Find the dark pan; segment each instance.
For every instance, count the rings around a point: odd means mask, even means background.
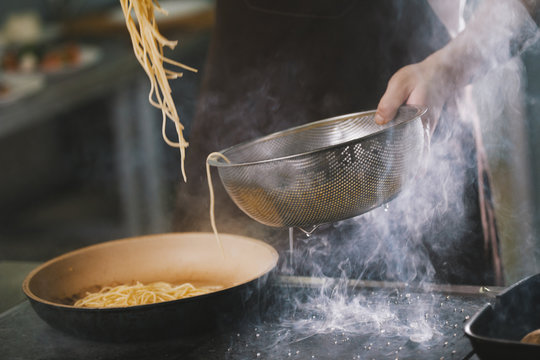
[[[214,329],[241,316],[251,304],[256,303],[268,277],[277,264],[278,255],[274,248],[261,241],[241,236],[220,234],[225,252],[223,256],[212,233],[179,233],[137,237],[107,242],[71,252],[51,260],[32,271],[23,282],[23,289],[37,314],[54,328],[87,339],[114,341],[125,341],[159,339],[182,335],[194,335]],[[105,285],[131,283],[135,281],[146,283],[160,281],[175,283],[190,282],[225,285],[223,290],[190,298],[132,307],[95,309],[87,308],[77,308],[71,305],[73,296],[84,294],[86,290]]]
[[[540,359],[540,345],[526,344],[519,342],[523,337],[530,332],[540,328],[540,273],[520,281],[497,296],[492,304],[488,304],[470,319],[465,326],[465,333],[469,338],[477,355],[482,359],[518,359],[523,360],[532,359],[536,360]]]

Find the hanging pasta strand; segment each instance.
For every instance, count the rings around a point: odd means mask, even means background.
[[[212,160],[216,160],[219,158],[223,159],[225,162],[230,163],[230,160],[226,156],[219,152],[212,152],[207,156],[206,165],[207,181],[208,181],[210,200],[209,211],[211,224],[216,240],[221,251],[223,257],[225,257],[225,254],[223,246],[219,236],[215,220],[215,199],[211,174],[211,171],[209,161]]]
[[[165,57],[163,53],[164,46],[173,49],[177,45],[177,41],[168,40],[159,31],[155,17],[156,12],[168,14],[155,0],[119,0],[125,17],[127,29],[130,35],[135,56],[150,80],[149,103],[162,111],[162,135],[164,140],[168,145],[179,149],[181,157],[181,170],[184,181],[187,181],[184,163],[185,159],[185,151],[189,144],[183,137],[183,131],[184,127],[180,121],[172,96],[169,80],[182,77],[183,73],[172,69],[164,69],[165,64],[197,73],[196,69]],[[168,119],[174,123],[178,138],[176,142],[170,139],[166,133],[166,125]]]

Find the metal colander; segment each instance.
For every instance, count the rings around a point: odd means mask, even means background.
[[[210,165],[217,167],[222,182],[229,195],[239,208],[252,218],[266,225],[277,227],[297,227],[302,228],[345,219],[364,213],[394,198],[408,179],[413,178],[421,159],[424,145],[424,131],[420,116],[426,112],[424,107],[402,106],[395,119],[383,126],[376,124],[373,119],[375,111],[350,114],[318,121],[276,133],[231,147],[220,152],[231,162],[218,158],[209,159]]]

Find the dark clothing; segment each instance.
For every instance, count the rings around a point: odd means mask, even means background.
[[[240,142],[315,120],[375,108],[392,74],[405,65],[420,61],[446,44],[450,37],[425,0],[332,1],[314,0],[217,0],[215,27],[196,117],[189,139],[190,145],[186,159],[189,183],[180,185],[179,198],[186,212],[177,212],[176,230],[209,230],[208,199],[204,167],[206,156]],[[391,203],[388,213],[380,209],[353,219],[325,226],[308,241],[300,239],[297,244],[298,259],[294,261],[295,273],[333,276],[343,273],[350,277],[411,281],[423,279],[456,283],[485,284],[494,282],[492,265],[484,249],[478,203],[475,143],[469,126],[450,113],[446,113],[435,135],[428,171],[415,185]],[[232,202],[215,179],[217,225],[220,231],[244,234],[262,238],[282,250],[287,248],[287,231],[267,228],[248,218]]]

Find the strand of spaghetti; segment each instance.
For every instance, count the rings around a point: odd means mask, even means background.
[[[229,163],[231,162],[226,156],[219,152],[213,152],[208,155],[206,162],[206,168],[210,199],[210,219],[212,228],[217,242],[220,247],[223,256],[224,256],[224,252],[222,244],[219,237],[215,220],[215,210],[214,212],[215,205],[215,201],[210,167],[209,160],[220,158]]]
[[[179,78],[183,76],[183,73],[181,73],[175,72],[167,69],[165,70],[168,79],[174,79]]]
[[[145,55],[143,66],[149,75],[151,82],[151,91],[149,95],[149,99],[151,104],[159,108],[161,108],[164,114],[164,118],[163,121],[166,121],[166,117],[173,118],[177,117],[177,115],[166,110],[168,109],[167,103],[164,104],[154,83],[154,78],[151,71],[147,69],[150,67],[148,56],[147,58]],[[169,139],[165,135],[165,141],[169,146],[178,147],[182,145],[181,140],[179,143],[175,143]],[[155,94],[158,103],[151,101],[151,94]],[[175,121],[175,125],[177,125],[177,129],[183,130],[183,127],[179,127]],[[162,56],[162,49],[160,46],[159,50]],[[148,45],[151,46],[155,44],[151,43]],[[144,54],[146,54],[146,50],[144,48]],[[155,55],[155,50],[151,52]],[[157,75],[161,74],[158,70]],[[176,110],[173,105],[173,111]],[[168,88],[168,82],[167,85]],[[170,91],[167,92],[170,93]]]
[[[197,70],[191,67],[168,58],[163,57],[163,61],[170,64],[174,65],[187,70],[196,72]]]
[[[162,46],[166,46],[173,50],[176,45],[177,45],[178,41],[173,41],[166,39],[163,35],[159,33],[157,26],[153,26],[148,29],[151,33]]]
[[[170,146],[179,148],[181,157],[181,168],[183,179],[187,180],[184,163],[185,157],[185,150],[189,145],[183,136],[184,128],[181,123],[172,96],[169,80],[181,77],[183,73],[163,68],[165,64],[170,64],[196,73],[196,69],[167,58],[163,54],[163,46],[173,49],[177,45],[177,41],[170,40],[163,36],[159,31],[154,13],[157,11],[166,14],[167,12],[161,7],[157,1],[149,0],[119,0],[124,14],[126,26],[130,36],[134,52],[137,59],[150,81],[149,103],[162,111],[162,129],[164,129],[168,119],[174,123],[178,141],[173,141],[167,137],[165,131],[161,130],[165,142]]]

